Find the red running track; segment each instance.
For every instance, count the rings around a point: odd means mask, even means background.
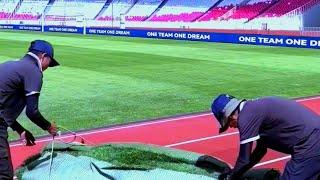
[[[203,114],[183,116],[174,118],[163,119],[126,125],[122,126],[110,127],[92,130],[77,133],[78,138],[80,136],[84,138],[87,145],[96,145],[113,142],[130,143],[135,142],[148,144],[152,144],[185,150],[211,155],[222,159],[233,166],[238,155],[239,141],[238,133],[236,130],[232,129],[223,134],[218,135],[218,126],[211,113],[203,113]],[[47,137],[36,140],[37,145],[31,147],[27,147],[18,142],[11,143],[10,146],[14,168],[17,168],[26,158],[39,152],[43,146],[52,141],[51,137]],[[267,154],[257,166],[258,167],[267,168],[275,168],[283,170],[285,163],[290,157],[281,153],[270,150]],[[316,112],[320,114],[320,97],[314,97],[312,98],[296,100]],[[70,141],[74,139],[74,135],[70,134],[66,134],[57,138],[66,141]]]

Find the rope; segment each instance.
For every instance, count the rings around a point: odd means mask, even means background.
[[[49,172],[49,179],[51,179],[52,164],[53,160],[54,146],[54,140],[55,136],[52,136],[51,151],[50,159]]]
[[[85,144],[96,146],[95,145],[97,144],[90,141],[84,137],[80,135],[79,135],[75,132],[71,130],[60,125],[58,127],[65,130],[66,131],[72,134],[73,136],[74,134],[74,137],[72,141],[70,142],[66,142],[61,140],[64,138],[59,138],[60,141],[67,144],[70,144],[76,141],[77,137],[78,137],[82,138],[80,139],[82,144],[86,143]]]
[[[55,136],[52,136],[51,149],[50,159],[49,172],[49,179],[51,179],[52,165],[53,161],[54,145],[55,141],[58,140],[62,142],[62,143],[71,144],[75,142],[78,136],[79,137],[81,138],[81,142],[82,144],[86,143],[86,144],[90,143],[92,145],[96,145],[96,144],[88,140],[82,136],[77,134],[76,132],[69,130],[69,129],[59,125],[58,128],[64,129],[65,130],[75,136],[73,138],[71,142],[62,141],[63,137],[61,137],[61,131],[59,131],[57,132],[58,138],[55,139]]]

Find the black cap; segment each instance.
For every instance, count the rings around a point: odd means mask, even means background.
[[[49,63],[49,67],[59,66],[60,65],[54,58],[54,51],[52,46],[49,42],[42,40],[35,40],[31,42],[29,49],[29,51],[35,50],[38,51],[45,53],[49,56],[50,56],[51,60],[50,65]]]

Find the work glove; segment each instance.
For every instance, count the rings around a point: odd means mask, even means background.
[[[53,136],[56,136],[57,134],[57,128],[56,124],[52,123],[51,124],[47,131],[49,131],[47,132]]]
[[[20,134],[20,138],[25,142],[26,146],[31,146],[35,145],[35,139],[31,132],[27,131],[29,130],[25,130]]]
[[[221,174],[219,175],[218,180],[230,180],[231,179],[232,169],[228,168],[225,168]]]

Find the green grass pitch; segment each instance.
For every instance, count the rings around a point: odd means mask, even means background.
[[[42,33],[0,31],[0,62],[22,57],[27,51],[30,41],[37,39],[43,39],[52,43],[55,48],[55,57],[61,62],[61,67],[47,70],[44,74],[44,83],[41,95],[40,108],[43,115],[51,121],[73,130],[77,130],[136,121],[147,119],[209,110],[210,104],[214,96],[220,93],[229,93],[236,96],[247,98],[275,95],[289,97],[297,97],[315,95],[319,93],[320,61],[320,50],[255,46],[181,41],[130,38],[103,36],[89,36],[54,33],[47,34]],[[36,127],[23,115],[18,119],[25,127],[33,131],[35,135],[47,134]],[[11,140],[17,137],[11,134]]]

